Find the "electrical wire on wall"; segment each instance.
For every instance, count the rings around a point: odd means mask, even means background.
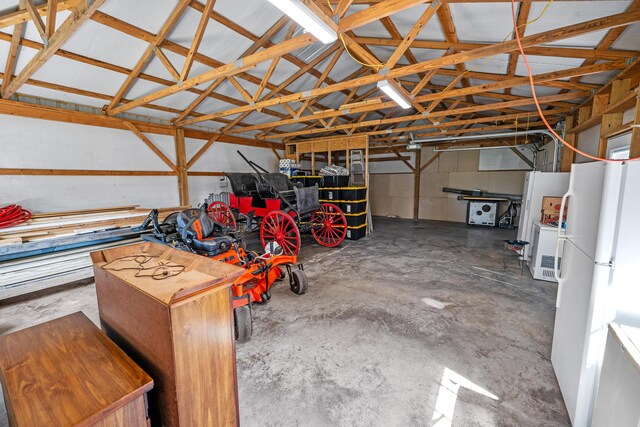
[[[534,102],[541,119],[550,132],[565,146],[575,152],[583,156],[596,161],[621,162],[640,159],[640,157],[638,157],[627,159],[608,159],[595,156],[589,154],[568,143],[551,127],[543,113],[536,94],[532,71],[529,63],[524,51],[517,29],[517,24],[515,0],[511,0],[512,18],[513,20],[515,37],[518,45],[520,54],[524,61],[526,66]]]

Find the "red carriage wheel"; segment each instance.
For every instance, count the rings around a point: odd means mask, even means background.
[[[276,241],[282,248],[285,255],[297,255],[299,251],[301,241],[299,231],[297,226],[291,217],[286,213],[280,210],[270,212],[261,220],[260,233],[260,237],[263,248],[269,241]]]
[[[208,214],[210,218],[219,223],[232,230],[236,230],[236,222],[232,212],[229,206],[222,202],[218,201],[214,201],[209,205],[208,210]]]
[[[320,245],[328,247],[333,247],[338,245],[345,239],[347,231],[347,225],[346,218],[341,210],[333,204],[327,203],[323,203],[319,209],[312,214],[311,221],[312,226],[311,231],[313,236]]]

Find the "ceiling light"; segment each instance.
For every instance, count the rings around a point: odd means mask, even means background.
[[[377,82],[377,87],[381,89],[384,92],[403,109],[407,109],[411,107],[408,94],[406,92],[400,85],[392,81],[388,80],[382,80]]]
[[[274,5],[309,32],[320,41],[325,44],[331,43],[337,40],[337,31],[332,27],[300,0],[268,0]]]

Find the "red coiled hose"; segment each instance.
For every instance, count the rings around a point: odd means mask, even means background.
[[[28,210],[24,209],[19,205],[13,204],[0,208],[0,228],[4,228],[20,224],[30,219],[32,214]]]

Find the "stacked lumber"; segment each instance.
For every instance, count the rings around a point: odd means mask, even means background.
[[[151,210],[134,206],[122,206],[110,208],[34,214],[29,220],[21,224],[0,230],[0,300],[92,277],[92,266],[89,254],[93,251],[111,247],[138,243],[143,232],[131,229],[142,224]],[[185,209],[185,207],[158,208],[160,221],[171,213]]]

